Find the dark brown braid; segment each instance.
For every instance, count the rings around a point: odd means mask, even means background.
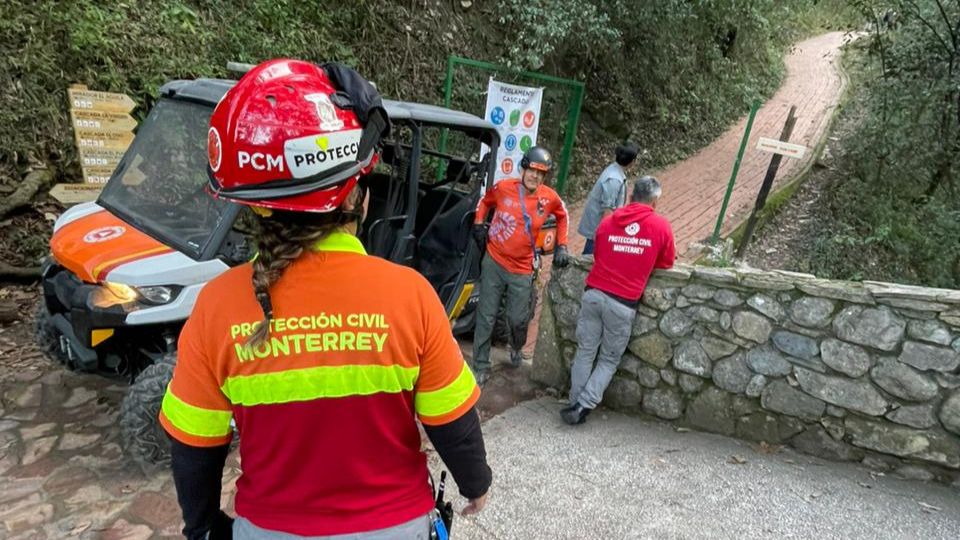
[[[255,293],[264,313],[264,319],[247,341],[248,345],[258,345],[269,337],[270,322],[273,315],[269,292],[269,288],[276,283],[288,266],[300,257],[305,250],[332,232],[355,218],[355,214],[339,211],[328,213],[282,212],[275,211],[270,217],[260,218],[257,239],[259,254],[253,264],[253,282]]]

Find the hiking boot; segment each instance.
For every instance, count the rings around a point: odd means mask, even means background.
[[[560,414],[565,423],[572,425],[583,424],[592,409],[584,407],[578,403],[561,410]]]
[[[521,367],[523,360],[522,352],[519,350],[510,350],[510,363],[511,367],[516,368]]]

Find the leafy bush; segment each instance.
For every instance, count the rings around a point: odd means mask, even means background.
[[[861,107],[863,119],[856,133],[844,142],[845,154],[840,164],[842,179],[825,200],[838,228],[820,241],[813,265],[819,274],[844,278],[864,278],[911,282],[930,286],[960,288],[960,185],[956,185],[960,164],[960,53],[956,29],[960,27],[960,5],[934,0],[920,0],[905,2],[876,2],[859,4],[874,20],[872,35],[859,43],[861,64],[855,66],[856,82],[868,90]],[[884,16],[895,24],[884,23]]]
[[[471,8],[437,0],[296,1],[292,0],[150,0],[102,2],[91,0],[36,0],[27,7],[8,2],[0,5],[0,102],[0,184],[15,185],[27,167],[41,162],[54,165],[59,182],[79,176],[67,114],[66,87],[80,82],[94,89],[128,93],[139,105],[133,116],[142,117],[164,81],[175,78],[224,77],[226,61],[255,62],[278,56],[343,61],[358,68],[391,98],[440,103],[446,58],[453,54],[585,81],[588,95],[577,150],[584,154],[631,135],[649,151],[648,168],[680,158],[710,140],[745,111],[750,100],[773,92],[782,73],[782,52],[795,34],[793,18],[818,0],[666,0],[638,2],[623,0],[567,0],[474,2]],[[545,126],[545,135],[557,146],[564,136],[568,97],[551,90],[543,110],[554,122]],[[458,72],[459,98],[452,105],[480,113],[485,82],[461,79]],[[575,172],[588,183],[597,171],[585,167],[574,158]]]
[[[586,82],[588,94],[584,107],[591,121],[616,138],[632,137],[651,152],[645,167],[655,167],[679,159],[706,143],[748,110],[750,101],[773,93],[783,74],[782,54],[792,37],[792,11],[786,4],[772,0],[663,0],[655,2],[629,2],[622,0],[553,0],[542,2],[499,0],[505,15],[501,20],[513,38],[503,56],[504,63],[530,69],[544,69]]]

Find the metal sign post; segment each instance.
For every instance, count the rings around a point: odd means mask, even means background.
[[[727,208],[735,183],[736,179],[749,137],[756,114],[761,104],[760,100],[755,100],[751,108],[745,130],[734,166],[731,175],[712,237],[711,242],[715,244],[719,239],[720,232]]]
[[[520,71],[494,64],[451,55],[448,59],[446,74],[444,82],[444,106],[450,109],[452,102],[452,95],[455,66],[461,65],[485,71],[494,74],[501,73],[514,75],[538,81],[569,87],[573,93],[567,113],[567,121],[565,126],[563,148],[560,154],[556,186],[559,193],[563,193],[569,170],[572,153],[585,91],[584,83],[578,81],[537,73],[525,71]],[[446,145],[446,131],[441,134],[440,148],[442,152]]]

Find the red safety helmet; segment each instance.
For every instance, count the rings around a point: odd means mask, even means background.
[[[389,123],[376,90],[353,70],[338,64],[317,65],[304,61],[281,59],[262,63],[247,73],[224,95],[212,114],[208,134],[209,190],[213,196],[252,206],[290,211],[327,212],[335,210],[353,189],[360,177],[369,173],[379,160],[379,138],[389,131]]]

